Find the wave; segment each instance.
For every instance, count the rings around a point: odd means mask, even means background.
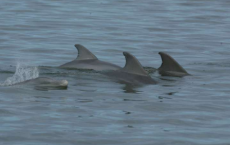
[[[8,77],[2,84],[0,84],[2,86],[9,86],[24,82],[28,80],[34,79],[39,77],[39,71],[38,67],[29,67],[24,65],[20,63],[17,63],[16,68],[16,70],[13,76],[12,77]]]

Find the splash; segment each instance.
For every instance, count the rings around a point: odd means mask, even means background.
[[[30,67],[20,64],[22,63],[17,63],[16,68],[15,74],[13,76],[8,78],[1,84],[0,85],[5,86],[9,86],[23,82],[29,80],[34,79],[38,77],[39,77],[39,71],[37,67]]]

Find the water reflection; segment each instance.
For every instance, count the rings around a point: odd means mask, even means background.
[[[138,100],[134,99],[136,100],[132,99],[123,99],[123,101],[147,101],[145,100]]]
[[[141,91],[137,91],[135,86],[134,86],[130,84],[124,84],[124,87],[121,89],[123,89],[125,93],[134,93],[135,94],[140,92]]]
[[[171,95],[173,95],[178,92],[170,92],[166,94]]]
[[[69,88],[66,86],[41,86],[37,85],[39,86],[34,86],[35,91],[36,90],[43,91],[56,90],[66,90]]]
[[[167,97],[159,96],[158,99],[171,99],[173,98]]]
[[[160,77],[160,80],[167,81],[174,82],[178,80],[178,77]]]

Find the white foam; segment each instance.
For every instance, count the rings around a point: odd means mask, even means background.
[[[11,77],[8,78],[1,84],[0,85],[4,86],[8,86],[23,82],[31,79],[35,79],[35,78],[39,77],[39,71],[37,67],[29,67],[24,65],[20,63],[17,63],[16,68],[15,74]]]

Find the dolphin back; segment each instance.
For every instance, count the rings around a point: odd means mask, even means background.
[[[139,61],[134,56],[127,52],[123,52],[123,56],[124,55],[126,59],[126,63],[124,67],[124,68],[114,71],[104,72],[104,74],[110,76],[115,79],[122,83],[126,83],[135,85],[150,84],[156,84],[157,82],[151,78],[148,74],[143,68]]]
[[[162,64],[161,65],[158,69],[160,74],[168,76],[182,76],[189,75],[185,69],[175,60],[169,55],[165,53],[161,52],[159,52],[160,55],[162,60]]]
[[[77,47],[78,53],[77,60],[85,60],[94,59],[95,60],[96,59],[97,61],[98,58],[86,48],[82,45],[78,44],[75,44],[76,49]]]
[[[129,73],[140,75],[148,76],[147,72],[145,71],[139,61],[134,56],[127,52],[123,52],[123,56],[124,55],[126,59],[126,63],[125,66],[122,70]]]

